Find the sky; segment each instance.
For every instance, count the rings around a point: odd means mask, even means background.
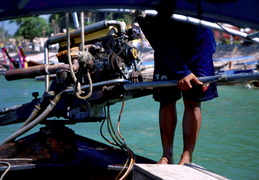
[[[8,34],[13,35],[14,35],[14,34],[16,31],[18,27],[17,27],[15,23],[11,23],[10,25],[9,21],[10,20],[6,21],[2,21],[0,25],[6,30],[8,31]]]
[[[5,21],[0,21],[0,26],[4,27],[4,29],[8,31],[8,34],[13,35],[14,35],[18,28],[18,26],[14,23],[9,23],[9,20]],[[43,15],[39,16],[42,17],[46,19],[49,19],[47,18],[51,15]]]

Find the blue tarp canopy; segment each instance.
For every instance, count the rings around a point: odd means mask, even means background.
[[[7,0],[0,3],[0,20],[5,20],[20,17],[29,16],[33,16],[45,14],[61,13],[68,12],[78,12],[101,8],[114,8],[137,9],[142,10],[151,9],[155,9],[158,4],[159,4],[160,0]],[[177,0],[176,10],[175,13],[196,17],[200,19],[214,21],[225,22],[236,25],[244,27],[248,27],[256,29],[259,29],[259,0]]]

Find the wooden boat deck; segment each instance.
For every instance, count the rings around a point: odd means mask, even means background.
[[[133,180],[186,180],[184,179],[192,180],[226,180],[227,178],[212,172],[200,166],[194,164],[178,165],[172,165],[152,164],[136,164],[134,165],[133,176]]]

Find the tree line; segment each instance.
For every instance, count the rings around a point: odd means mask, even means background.
[[[54,14],[50,15],[48,19],[47,19],[40,17],[27,17],[15,19],[10,21],[10,23],[14,23],[19,27],[14,35],[14,38],[17,38],[22,37],[31,41],[36,37],[48,37],[55,34],[62,33],[65,28],[66,30],[66,25],[65,14]],[[114,18],[112,19],[118,19],[123,20],[128,22],[125,23],[130,23],[132,22],[132,18],[130,18],[130,15],[126,14],[107,13],[103,13],[97,12],[99,13],[86,12],[85,15],[85,25],[93,23],[101,20]],[[70,17],[69,26],[72,30],[74,28],[74,24],[73,19],[74,18]],[[78,16],[79,21],[80,23],[80,16]]]

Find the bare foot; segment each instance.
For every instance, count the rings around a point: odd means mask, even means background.
[[[190,156],[186,156],[182,155],[182,156],[179,163],[177,164],[182,165],[184,165],[186,163],[191,163],[191,159]]]
[[[155,164],[172,164],[172,160],[168,160],[168,158],[164,157],[163,157]]]

